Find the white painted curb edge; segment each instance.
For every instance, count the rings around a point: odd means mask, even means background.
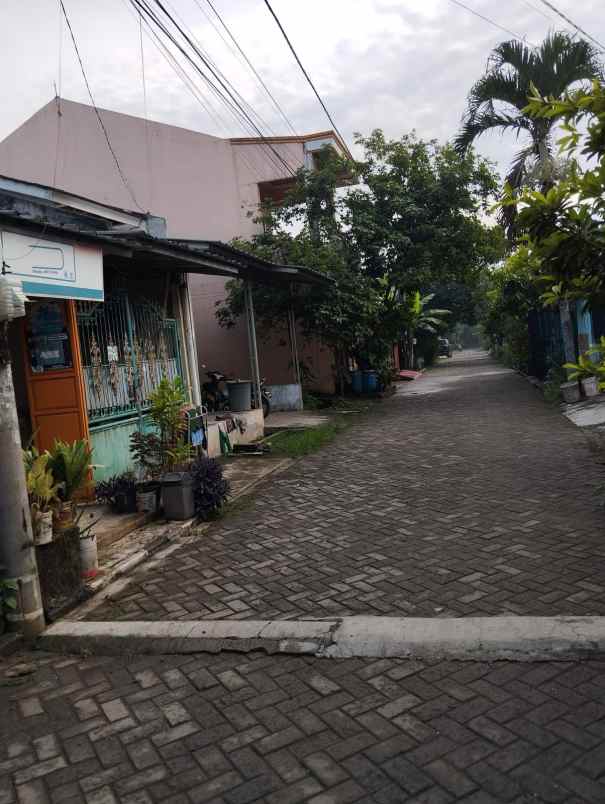
[[[149,653],[196,653],[226,650],[247,651],[256,649],[282,653],[300,653],[329,658],[370,657],[547,660],[605,655],[605,617],[518,617],[514,616],[471,618],[402,618],[354,616],[319,620],[260,620],[87,622],[64,620],[50,627],[40,638],[40,647],[49,650],[72,651],[84,650],[98,654]]]

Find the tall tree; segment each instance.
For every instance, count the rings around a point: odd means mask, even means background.
[[[465,153],[477,138],[490,131],[510,132],[526,141],[514,158],[506,179],[513,189],[528,185],[544,190],[553,184],[564,169],[553,153],[552,132],[555,119],[530,116],[526,110],[533,85],[542,96],[560,98],[576,83],[602,77],[602,65],[596,48],[587,41],[573,38],[563,32],[553,32],[536,49],[515,40],[502,42],[491,54],[487,71],[471,88],[468,98],[468,105],[461,129],[453,143],[459,153]],[[513,221],[505,216],[510,207],[504,209],[503,223],[510,225]]]
[[[500,257],[501,230],[484,225],[479,212],[491,204],[498,184],[489,164],[471,151],[460,157],[451,146],[424,142],[411,135],[389,142],[378,129],[367,138],[357,138],[364,149],[364,160],[346,165],[324,153],[318,171],[300,171],[295,189],[283,205],[264,210],[262,232],[250,241],[235,243],[241,248],[280,262],[304,265],[328,274],[335,284],[299,290],[293,298],[282,292],[255,289],[255,311],[267,329],[275,329],[285,318],[290,305],[306,337],[317,337],[335,350],[337,373],[342,379],[347,357],[354,356],[360,364],[381,370],[387,367],[395,343],[418,324],[410,301],[438,282],[475,283],[482,269]],[[224,326],[231,326],[243,310],[241,288],[231,283],[228,296],[216,313]],[[343,191],[337,190],[345,178],[359,183]]]

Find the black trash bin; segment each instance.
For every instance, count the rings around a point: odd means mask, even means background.
[[[165,517],[170,520],[186,520],[191,518],[195,515],[194,494],[194,477],[188,472],[171,472],[162,475],[162,496],[164,512]]]

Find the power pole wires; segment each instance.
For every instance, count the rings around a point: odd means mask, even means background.
[[[295,128],[256,69],[234,36],[213,4],[211,0],[206,0],[207,3],[244,60],[272,102],[274,106],[294,135],[296,135]],[[200,0],[196,0],[197,5],[201,8]]]
[[[513,31],[505,27],[463,3],[459,0],[451,0],[453,3],[493,26],[517,40],[524,43],[527,43],[525,38],[519,35]],[[529,44],[533,47],[536,46]]]
[[[578,32],[589,39],[601,49],[601,51],[605,52],[605,46],[603,45],[595,38],[582,28],[576,24],[565,14],[556,7],[548,0],[540,0],[544,5],[554,12]]]
[[[92,92],[86,73],[76,40],[63,0],[59,0],[60,6],[67,25],[84,80],[89,97],[98,121],[104,135],[109,150],[112,156],[121,180],[138,210],[144,212],[138,201],[123,172],[117,156],[110,139],[109,135],[96,104]]]
[[[264,0],[265,4],[275,21],[298,65],[315,95],[332,126],[333,129],[345,146],[346,142],[333,119],[309,75],[302,63],[297,53],[285,31],[279,19],[268,0]]]

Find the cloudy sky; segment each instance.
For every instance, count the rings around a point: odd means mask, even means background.
[[[273,6],[342,133],[351,145],[354,131],[366,133],[379,126],[392,138],[414,129],[423,137],[445,140],[454,134],[464,109],[467,90],[484,69],[491,49],[508,35],[448,0],[274,0]],[[64,98],[89,102],[66,26],[61,21],[58,0],[3,0],[1,66],[4,79],[0,86],[0,139],[5,136],[54,96],[56,86]],[[140,115],[144,113],[139,22],[128,0],[64,0],[96,101],[99,107]],[[211,0],[299,133],[329,128],[329,123],[294,61],[263,0]],[[220,136],[242,136],[248,133],[213,100],[210,115],[190,93],[149,38],[143,34],[148,117]],[[209,19],[218,24],[207,0],[165,0],[237,89],[275,132],[290,133],[251,72],[224,42]],[[463,0],[468,7],[535,44],[552,28],[565,29],[566,23],[539,0]],[[605,43],[603,0],[555,0],[554,4],[597,39]],[[478,142],[479,150],[504,168],[515,147],[514,138],[491,136]]]

